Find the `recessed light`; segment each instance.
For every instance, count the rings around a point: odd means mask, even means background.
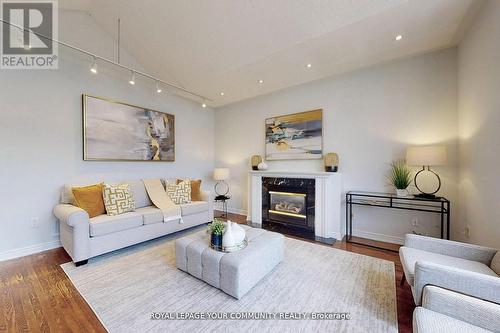
[[[263,84],[265,82],[263,80],[259,80],[258,82],[259,84]]]
[[[311,68],[312,66],[311,62],[310,64],[309,62],[306,66],[307,68]]]
[[[220,95],[223,96],[224,96],[224,92],[220,92]]]
[[[396,41],[398,41],[402,39],[404,37],[401,35],[397,35],[395,38]]]

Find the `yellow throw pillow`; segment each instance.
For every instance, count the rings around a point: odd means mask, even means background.
[[[203,182],[199,179],[195,180],[188,180],[190,181],[191,189],[191,201],[203,201],[201,195],[201,182]],[[179,179],[177,179],[177,184],[181,183],[181,182],[185,180]]]
[[[168,195],[174,204],[185,204],[191,202],[191,186],[189,180],[187,180],[179,183],[179,184],[168,182],[166,184],[166,191]]]
[[[102,196],[103,187],[103,183],[93,185],[81,187],[73,187],[72,192],[75,200],[75,204],[79,207],[83,209],[88,213],[90,218],[100,215],[105,214],[106,212],[103,200],[103,194]]]
[[[116,185],[104,184],[103,187],[103,196],[104,202],[106,209],[107,215],[117,215],[136,210],[135,209],[135,203],[133,198],[130,184],[120,184]]]

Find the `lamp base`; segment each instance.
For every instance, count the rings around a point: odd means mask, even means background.
[[[417,198],[432,199],[438,199],[442,198],[433,194],[421,193],[417,194],[416,194],[413,196]]]

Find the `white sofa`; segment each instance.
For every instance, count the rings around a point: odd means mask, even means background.
[[[202,201],[194,201],[188,204],[181,205],[182,222],[178,220],[163,222],[163,213],[151,203],[142,180],[124,182],[131,184],[136,210],[131,212],[114,216],[102,215],[90,218],[86,211],[74,205],[74,199],[71,189],[74,185],[66,185],[62,191],[61,202],[54,209],[54,214],[60,222],[60,242],[77,266],[87,263],[88,259],[96,256],[168,234],[213,221],[213,200],[209,191],[202,191]]]

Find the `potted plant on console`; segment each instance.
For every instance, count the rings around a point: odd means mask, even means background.
[[[392,185],[396,188],[396,192],[397,196],[401,197],[405,197],[409,195],[407,188],[411,183],[412,179],[411,174],[411,169],[407,166],[403,160],[398,160],[391,163],[391,169],[390,180]]]
[[[215,218],[213,222],[208,225],[209,230],[211,234],[211,242],[213,246],[220,247],[222,246],[222,239],[225,228],[225,226],[221,219]]]

